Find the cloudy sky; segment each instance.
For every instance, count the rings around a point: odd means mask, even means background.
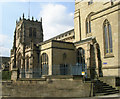
[[[33,15],[35,20],[36,19],[40,20],[41,16],[43,20],[43,21],[44,41],[59,34],[63,33],[68,30],[73,29],[74,25],[74,19],[73,21],[74,15],[74,2],[67,2],[68,0],[65,2],[59,0],[59,2],[55,2],[52,0],[52,2],[49,2],[46,0],[46,2],[42,2],[42,0],[41,1],[41,2],[36,1],[36,2],[31,1],[30,4],[30,14],[31,18]],[[8,2],[6,1],[8,0],[4,0],[4,2],[0,2],[0,56],[10,56],[10,49],[12,48],[13,42],[13,36],[16,24],[16,20],[19,20],[19,17],[22,16],[23,12],[25,14],[25,18],[28,18],[29,6],[29,2],[26,2],[26,0],[17,0],[21,2],[16,2],[16,0]]]

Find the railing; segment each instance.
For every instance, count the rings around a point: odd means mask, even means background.
[[[80,64],[78,65],[54,65],[53,68],[52,72],[53,70],[53,75],[85,75],[87,74],[87,68],[85,64],[83,65],[84,64]],[[84,73],[85,74],[83,74],[83,73]]]
[[[87,77],[87,66],[84,64],[79,64],[77,65],[54,65],[53,64],[52,69],[51,73],[52,71],[52,75],[83,75]],[[49,70],[48,66],[41,68],[27,69],[20,69],[19,72],[20,76],[18,77],[23,78],[38,78],[42,76],[43,75],[48,75],[49,74]]]
[[[35,68],[37,69],[22,69],[18,70],[19,79],[20,78],[39,78],[40,76],[39,72],[40,74],[39,68]]]

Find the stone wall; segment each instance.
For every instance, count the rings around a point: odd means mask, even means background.
[[[45,79],[46,78],[36,79],[30,79],[32,80],[28,79],[29,80],[25,79],[19,80],[15,82],[11,81],[6,81],[2,82],[2,94],[4,98],[4,96],[11,97],[89,97],[90,93],[91,91],[92,93],[91,84],[89,83],[85,83],[80,79],[74,79],[70,77],[66,79],[66,78],[61,77],[60,80],[57,76],[57,79],[53,78]]]
[[[103,76],[120,76],[118,67],[120,66],[119,58],[118,58],[120,54],[119,53],[119,36],[119,26],[120,22],[119,17],[120,12],[119,9],[120,5],[119,0],[112,3],[110,1],[100,2],[94,2],[90,4],[87,2],[82,2],[84,1],[78,2],[76,2],[75,5],[74,23],[75,38],[75,41],[79,42],[80,40],[81,42],[90,37],[95,37],[96,41],[99,45],[100,55],[101,59],[100,64],[101,62],[102,72]],[[103,23],[104,23],[106,19],[108,20],[111,26],[112,36],[112,41],[113,49],[112,47],[113,52],[108,54],[105,53],[105,44]],[[90,15],[91,15],[91,32],[89,33],[87,33],[87,24],[86,22],[87,20]],[[86,49],[86,47],[83,48]],[[95,61],[98,62],[98,60]],[[88,58],[88,55],[87,56]]]

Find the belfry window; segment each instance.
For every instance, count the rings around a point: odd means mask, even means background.
[[[33,31],[33,37],[36,37],[36,28],[34,28]]]
[[[30,27],[29,30],[29,37],[32,37],[32,27]]]
[[[30,27],[29,30],[29,37],[36,37],[36,28],[34,28]]]
[[[111,26],[108,20],[105,20],[103,25],[104,31],[104,44],[105,54],[110,53],[114,52],[113,51],[112,38],[112,33]]]

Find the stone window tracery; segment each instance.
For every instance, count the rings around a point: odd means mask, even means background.
[[[81,63],[79,64],[85,63],[84,60],[84,56],[85,58],[84,53],[85,55],[84,49],[80,48],[78,48],[77,53],[77,63]]]
[[[30,27],[29,30],[29,37],[32,37],[32,27]]]
[[[104,46],[105,54],[110,53],[114,52],[113,51],[112,37],[112,33],[111,26],[108,20],[105,20],[103,25],[104,33]]]
[[[41,57],[41,71],[42,75],[47,75],[48,73],[48,55],[45,53],[43,53]]]
[[[22,57],[20,53],[19,52],[17,59],[17,68],[21,69],[21,62],[22,58],[21,60]]]
[[[92,12],[87,16],[86,21],[86,34],[91,33],[91,15],[94,13]]]
[[[27,55],[26,62],[26,68],[28,71],[29,67],[29,57]]]
[[[85,53],[84,49],[80,47],[80,48],[77,49],[77,64],[83,67],[82,69],[86,68],[85,67]]]
[[[36,28],[34,28],[33,31],[33,37],[36,37]]]
[[[29,30],[29,37],[36,37],[36,28],[34,28],[30,27]]]

